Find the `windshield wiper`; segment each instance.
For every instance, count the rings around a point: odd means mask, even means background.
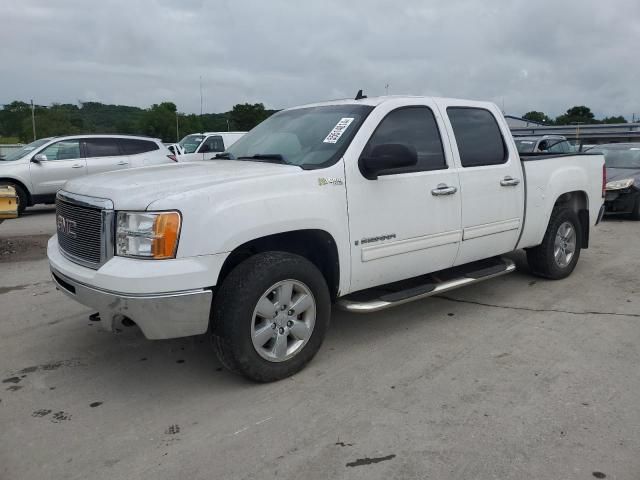
[[[232,159],[231,156],[232,155],[228,152],[224,152],[222,153],[218,153],[213,157],[216,159]]]
[[[272,163],[276,163],[290,165],[284,158],[281,154],[256,154],[252,156],[245,156],[237,157],[238,160],[245,159],[247,160],[264,161]]]

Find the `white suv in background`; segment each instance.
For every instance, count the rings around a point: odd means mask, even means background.
[[[178,162],[188,162],[206,160],[212,159],[216,154],[224,151],[248,132],[207,132],[187,135],[178,144],[183,152],[178,157]]]
[[[11,153],[0,161],[0,186],[10,185],[16,189],[19,199],[19,213],[23,212],[26,207],[41,203],[54,203],[56,194],[68,180],[88,175],[129,168],[148,166],[175,162],[176,159],[160,140],[147,137],[123,135],[73,135],[39,139]]]

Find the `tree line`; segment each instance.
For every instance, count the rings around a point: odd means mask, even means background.
[[[105,104],[98,102],[80,102],[76,104],[53,104],[49,106],[34,106],[36,129],[36,136],[40,138],[60,135],[94,133],[114,133],[146,135],[161,139],[165,142],[175,142],[187,134],[208,131],[248,131],[276,111],[266,109],[262,103],[250,104],[237,104],[227,113],[210,113],[201,115],[178,113],[175,103],[165,102],[154,104],[146,109],[130,106]],[[0,112],[0,141],[15,141],[26,143],[33,141],[32,116],[31,105],[21,101],[14,101],[4,105]]]
[[[602,124],[627,123],[627,120],[622,116],[615,116],[605,117],[601,119],[596,119],[590,108],[586,106],[575,106],[570,108],[563,114],[558,116],[554,119],[539,111],[531,111],[524,114],[522,118],[532,121],[542,123],[549,125],[562,125],[585,124]]]
[[[80,102],[76,104],[59,104],[55,103],[50,106],[35,105],[36,134],[38,138],[71,134],[96,133],[114,133],[146,135],[161,139],[166,142],[175,142],[185,135],[192,133],[210,131],[248,131],[278,110],[267,110],[262,103],[250,104],[236,104],[230,111],[223,113],[209,113],[201,115],[178,113],[175,103],[165,102],[154,104],[146,109],[130,106],[105,104],[98,102]],[[0,142],[14,141],[26,143],[33,140],[31,113],[31,105],[21,101],[14,101],[4,105],[0,112]],[[524,114],[523,118],[533,121],[551,125],[628,123],[624,116],[613,116],[596,119],[590,108],[585,106],[574,106],[554,119],[539,111],[531,111]]]

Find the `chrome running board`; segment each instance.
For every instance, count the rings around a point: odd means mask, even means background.
[[[366,291],[348,295],[339,299],[336,305],[343,310],[356,313],[368,313],[375,312],[413,301],[437,295],[455,289],[470,285],[513,272],[517,267],[512,260],[505,258],[496,258],[494,264],[466,272],[459,276],[439,282],[437,278],[432,281],[411,286],[401,290],[386,292],[373,298],[362,298]]]

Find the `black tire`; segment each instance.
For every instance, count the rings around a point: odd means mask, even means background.
[[[546,231],[542,243],[538,246],[533,248],[527,249],[527,258],[530,269],[533,274],[541,277],[555,280],[565,278],[571,274],[575,267],[579,258],[582,245],[582,227],[577,215],[573,210],[566,208],[554,208]],[[575,233],[575,248],[573,256],[568,264],[563,267],[559,265],[554,256],[555,241],[558,230],[565,222],[570,223],[574,229]]]
[[[28,205],[28,196],[24,189],[15,183],[4,181],[0,182],[0,186],[9,186],[14,188],[18,197],[18,216],[22,215]]]
[[[640,194],[638,194],[635,203],[634,207],[630,215],[630,218],[637,221],[640,220]]]
[[[329,325],[331,312],[331,302],[328,288],[323,276],[316,266],[303,257],[283,252],[267,252],[254,255],[240,264],[226,277],[216,295],[213,304],[211,322],[212,341],[217,355],[223,365],[230,370],[257,382],[271,382],[291,376],[301,370],[314,356],[320,348]],[[258,354],[252,342],[251,333],[254,310],[262,295],[275,284],[285,280],[295,280],[303,283],[308,287],[316,302],[316,312],[315,323],[311,335],[300,351],[293,357],[280,362],[269,361]]]

